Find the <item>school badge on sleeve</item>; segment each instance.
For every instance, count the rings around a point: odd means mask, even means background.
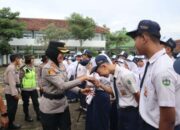
[[[168,77],[164,77],[163,79],[162,77],[162,86],[167,87],[171,85],[171,81]]]

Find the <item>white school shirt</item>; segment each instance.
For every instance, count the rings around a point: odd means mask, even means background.
[[[173,63],[169,56],[166,53],[164,48],[156,53],[149,59],[149,63],[150,63],[145,77],[140,96],[140,101],[139,108],[140,114],[144,121],[152,126],[156,128],[159,128],[160,114],[160,107],[175,107],[175,80],[176,82],[175,76],[174,78],[175,73],[172,66]]]
[[[138,105],[135,99],[134,94],[138,92],[139,90],[139,89],[136,83],[136,80],[133,73],[127,69],[118,65],[116,65],[114,76],[116,79],[116,86],[118,90],[119,94],[118,92],[119,100],[119,106],[122,108],[129,107],[127,106],[132,106],[137,107]]]

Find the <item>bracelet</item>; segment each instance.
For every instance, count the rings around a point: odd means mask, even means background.
[[[6,113],[2,113],[1,116],[3,117],[7,117],[9,115]]]

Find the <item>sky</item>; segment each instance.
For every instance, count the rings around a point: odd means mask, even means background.
[[[180,38],[180,0],[0,0],[0,8],[6,7],[10,7],[12,11],[16,11],[20,12],[20,17],[33,18],[40,18],[61,19],[65,19],[71,15],[74,12],[78,13],[85,17],[87,16],[93,18],[97,25],[101,26],[106,25],[112,32],[120,30],[124,27],[129,31],[136,29],[139,21],[145,19],[149,19],[155,21],[159,23],[161,27],[161,32],[162,36],[168,38],[172,37],[175,40]]]

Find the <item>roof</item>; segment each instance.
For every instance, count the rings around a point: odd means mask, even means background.
[[[176,44],[180,45],[180,39],[179,39],[175,41],[176,43]]]
[[[26,29],[29,30],[33,31],[37,31],[41,30],[45,28],[50,24],[53,23],[58,27],[63,28],[67,28],[68,26],[68,24],[66,20],[53,19],[49,19],[33,18],[20,18],[18,19],[20,22],[24,22],[26,25]],[[98,26],[96,26],[96,33],[106,33],[108,30],[105,28]]]

